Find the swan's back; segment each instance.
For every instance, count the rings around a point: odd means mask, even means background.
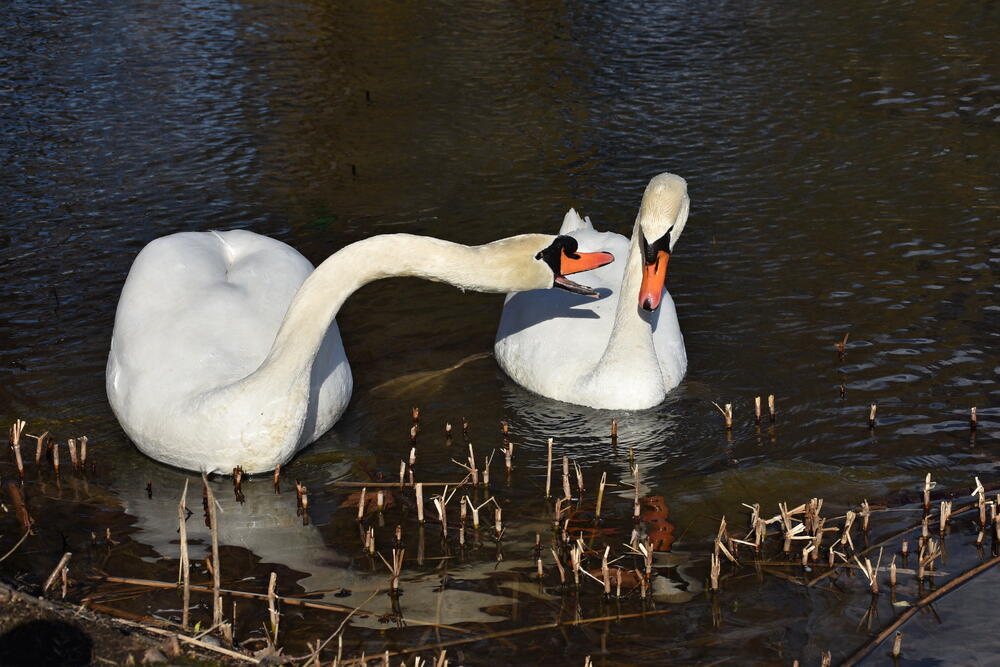
[[[181,233],[156,239],[142,250],[133,264],[120,296],[108,364],[107,391],[116,413],[148,405],[150,401],[178,401],[241,378],[255,370],[269,350],[292,297],[314,268],[301,254],[280,241],[238,229],[229,232]]]

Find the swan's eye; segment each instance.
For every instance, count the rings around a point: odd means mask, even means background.
[[[647,242],[645,235],[641,235],[641,246],[644,263],[650,265],[655,263],[658,252],[662,251],[669,254],[669,244],[671,227],[658,239],[651,244]]]
[[[576,259],[580,257],[576,253],[579,244],[575,238],[567,236],[557,236],[549,246],[536,255],[536,259],[543,259],[549,266],[555,275],[561,275],[562,256],[564,254],[571,259]]]

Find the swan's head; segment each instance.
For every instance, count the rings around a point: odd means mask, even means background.
[[[497,281],[503,285],[503,291],[513,292],[554,287],[574,293],[597,298],[598,294],[591,288],[570,280],[565,276],[602,267],[615,259],[610,252],[578,252],[578,241],[573,237],[536,234],[526,234],[497,241],[480,247],[485,251],[484,263],[480,267],[478,272],[483,278],[493,269],[502,272]]]
[[[670,254],[686,223],[689,211],[689,201],[685,179],[670,173],[663,173],[654,177],[645,189],[637,219],[637,226],[642,254],[643,273],[639,296],[639,306],[648,311],[655,311],[661,302]]]

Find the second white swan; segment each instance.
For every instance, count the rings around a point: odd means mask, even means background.
[[[599,232],[572,209],[566,214],[560,232],[578,240],[580,249],[603,248],[618,256],[627,252],[627,260],[594,271],[587,279],[603,298],[584,301],[571,295],[535,291],[510,294],[505,303],[494,348],[497,362],[514,381],[537,394],[575,404],[608,409],[644,409],[659,404],[684,375],[688,362],[673,300],[663,289],[669,257],[686,223],[690,207],[685,179],[667,172],[654,177],[646,187],[630,240],[611,232]],[[572,348],[565,345],[566,340],[573,340]]]

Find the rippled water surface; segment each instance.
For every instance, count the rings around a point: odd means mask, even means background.
[[[596,411],[539,398],[511,383],[490,358],[476,357],[446,375],[414,376],[490,350],[503,299],[403,278],[371,284],[354,295],[337,317],[355,375],[354,399],[340,424],[288,466],[280,496],[264,478],[246,482],[243,505],[220,478],[223,584],[260,591],[274,570],[284,592],[390,612],[385,565],[364,555],[346,480],[393,479],[410,448],[411,405],[421,407],[418,479],[460,480],[463,416],[479,456],[502,444],[498,424],[508,421],[517,450],[509,484],[495,459],[493,492],[509,524],[499,548],[487,533],[463,549],[431,523],[418,532],[411,492],[395,493],[375,533],[386,554],[398,522],[407,548],[400,604],[406,627],[355,616],[345,634],[346,655],[393,651],[533,625],[643,611],[636,597],[610,602],[586,579],[579,594],[561,591],[549,556],[545,587],[533,580],[534,534],[551,541],[551,506],[543,501],[546,438],[581,466],[591,496],[603,471],[613,483],[630,484],[629,447],[643,470],[643,492],[666,499],[677,540],[660,570],[654,616],[553,629],[451,648],[453,659],[473,663],[511,657],[561,663],[636,661],[818,663],[822,650],[842,661],[901,611],[883,594],[877,614],[859,575],[808,590],[786,578],[796,570],[726,565],[723,591],[706,594],[709,554],[721,515],[743,530],[746,503],[760,503],[766,517],[817,496],[835,516],[867,499],[895,507],[914,501],[928,471],[945,491],[968,495],[978,475],[987,486],[999,483],[1000,343],[1000,65],[996,43],[1000,12],[994,3],[487,3],[11,2],[0,8],[0,245],[4,288],[0,334],[0,417],[28,419],[28,432],[90,437],[94,468],[87,477],[30,470],[23,490],[39,528],[0,569],[5,578],[39,584],[63,551],[74,551],[75,594],[128,613],[177,621],[180,603],[174,591],[138,596],[89,579],[103,574],[172,581],[177,571],[177,496],[190,478],[189,506],[199,509],[198,479],[146,459],[125,439],[106,402],[103,376],[117,298],[131,261],[149,240],[176,231],[243,228],[277,237],[317,263],[348,243],[379,233],[410,232],[475,244],[522,232],[554,232],[571,205],[603,227],[628,235],[647,180],[668,170],[688,179],[692,216],[672,258],[668,287],[676,302],[689,356],[689,374],[660,407],[641,412]],[[944,619],[921,613],[903,629],[914,641],[905,656],[926,663],[985,662],[1000,645],[984,632],[955,642],[958,610]],[[293,656],[334,631],[344,616],[286,606],[282,642]],[[630,488],[615,486],[606,530],[591,545],[621,552],[631,530]],[[249,601],[239,611],[236,640],[258,638],[267,610]],[[951,548],[951,575],[978,564],[972,532]],[[753,396],[774,393],[777,423],[757,428],[751,418]],[[961,589],[945,598],[952,607],[989,610],[989,596]],[[309,486],[308,526],[295,514],[294,478]],[[0,516],[1,552],[21,530],[10,512]],[[735,404],[736,425],[729,435],[712,401]],[[880,523],[885,532],[920,520],[904,512]],[[200,516],[187,521],[195,539],[206,540]],[[621,424],[618,448],[607,437],[612,417]],[[866,426],[871,403],[879,405],[876,429]],[[452,444],[444,442],[444,422],[457,425]],[[979,429],[969,433],[971,406],[978,407]],[[4,484],[17,474],[4,456]],[[890,661],[883,646],[869,661]],[[833,348],[849,332],[845,355]]]

